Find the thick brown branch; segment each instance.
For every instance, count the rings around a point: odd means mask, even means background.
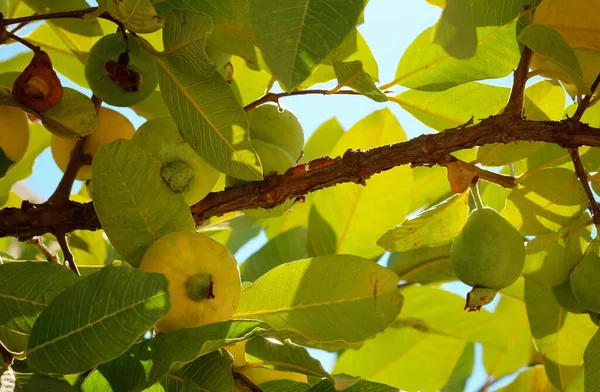
[[[600,147],[600,130],[581,123],[576,129],[569,129],[568,120],[564,122],[538,122],[525,120],[508,115],[500,115],[486,119],[479,123],[463,129],[453,129],[435,134],[422,135],[409,141],[362,151],[349,150],[340,158],[320,158],[291,169],[283,175],[271,176],[260,182],[253,182],[210,194],[192,208],[194,219],[199,224],[211,217],[222,215],[229,212],[259,207],[272,208],[290,199],[321,189],[348,182],[363,184],[373,175],[400,165],[429,166],[448,163],[452,158],[449,154],[456,151],[493,143],[507,143],[515,141],[538,141],[554,143],[565,148],[575,148],[583,145]],[[25,209],[7,208],[0,211],[0,237],[9,236],[28,238],[50,232],[61,232],[66,233],[79,229],[92,231],[101,227],[91,203],[82,204],[70,201],[63,206],[41,205],[27,205]]]
[[[505,108],[504,113],[516,116],[522,116],[524,104],[525,86],[528,79],[529,66],[533,57],[533,51],[525,46],[522,53],[518,66],[514,73],[513,84],[508,102]]]

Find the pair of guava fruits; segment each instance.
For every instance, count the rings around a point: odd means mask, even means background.
[[[29,124],[26,113],[18,107],[5,105],[0,105],[0,129],[2,133],[2,137],[0,137],[0,178],[4,177],[10,168],[12,167],[24,157],[29,143]]]
[[[485,207],[480,207],[475,209],[470,213],[460,234],[453,240],[451,248],[451,261],[455,273],[461,281],[473,287],[467,296],[465,309],[469,311],[476,311],[493,300],[499,290],[509,286],[517,280],[523,270],[526,254],[523,236],[501,215],[493,209]]]
[[[588,313],[592,321],[596,324],[598,324],[600,312],[600,287],[598,284],[598,278],[600,275],[600,241],[597,239],[589,243],[580,262],[571,270],[567,279],[563,282],[553,287],[552,290],[554,296],[558,303],[566,310],[572,313],[579,314],[583,314]]]
[[[286,110],[280,110],[276,105],[264,104],[252,110],[247,113],[249,125],[251,145],[259,157],[261,162],[264,176],[272,174],[283,174],[291,167],[295,166],[302,154],[304,143],[303,129],[294,114]],[[270,210],[261,208],[248,210],[244,210],[245,214],[258,219],[276,217],[281,215],[291,207],[294,202],[290,200]],[[228,187],[246,183],[229,176],[225,179]]]

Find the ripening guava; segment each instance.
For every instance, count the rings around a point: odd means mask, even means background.
[[[264,175],[274,172],[278,174],[282,174],[295,164],[295,161],[289,153],[277,146],[263,142],[259,140],[253,140],[252,146],[260,158]],[[255,209],[243,210],[246,215],[259,219],[277,217],[281,215],[292,206],[294,200],[287,200],[286,202],[272,209],[267,209],[259,208]],[[226,181],[227,186],[245,183],[244,181],[227,176]]]
[[[161,175],[173,191],[182,194],[187,203],[191,206],[205,197],[213,188],[219,177],[220,173],[202,159],[194,149],[183,139],[174,121],[169,117],[148,120],[138,130],[132,140],[148,151],[162,163]]]
[[[93,133],[86,137],[83,148],[84,153],[93,156],[100,147],[102,145],[118,139],[131,139],[135,133],[135,129],[130,121],[122,114],[111,109],[101,107],[98,114],[97,122],[97,126]],[[64,172],[69,162],[71,152],[77,143],[77,139],[65,138],[61,138],[53,134],[51,140],[51,149],[54,160],[60,169]],[[89,180],[92,178],[91,165],[84,165],[79,171],[76,177],[79,180]]]
[[[85,75],[91,90],[98,98],[110,105],[124,107],[133,105],[147,98],[156,88],[158,84],[158,74],[156,62],[139,44],[136,38],[128,33],[128,44],[129,52],[126,54],[123,35],[119,33],[114,33],[105,36],[98,40],[90,50],[87,63],[85,67]]]
[[[21,109],[17,107],[5,105],[0,105],[0,132],[2,135],[0,138],[0,178],[4,177],[9,168],[22,159],[27,149],[29,141],[29,126],[26,113]]]
[[[455,273],[461,281],[473,287],[472,291],[468,294],[465,309],[471,311],[478,310],[493,300],[498,290],[507,287],[516,281],[522,271],[526,257],[524,239],[512,225],[501,215],[492,208],[483,207],[475,209],[471,212],[461,232],[453,241],[451,248],[451,261]]]
[[[586,313],[587,309],[582,306],[577,300],[574,295],[571,288],[569,276],[565,281],[559,284],[552,287],[552,291],[555,298],[558,303],[562,307],[566,310],[572,313],[579,314]]]
[[[174,232],[161,237],[150,246],[142,258],[139,269],[146,272],[162,273],[167,279],[171,305],[168,314],[157,323],[156,328],[162,332],[166,332],[230,320],[237,309],[241,294],[241,286],[239,268],[236,260],[227,248],[215,240],[201,233],[193,232]]]
[[[579,303],[587,310],[596,313],[600,313],[600,287],[598,284],[598,278],[600,275],[600,258],[599,254],[600,246],[600,241],[595,240],[590,242],[580,262],[575,266],[570,275],[570,283],[573,294]]]
[[[281,113],[276,105],[266,104],[251,110],[247,113],[250,130],[251,141],[259,140],[279,147],[286,151],[294,160],[294,162],[300,158],[304,144],[304,137],[303,130],[297,118],[291,111],[283,110]]]
[[[50,58],[46,52],[40,50],[35,52],[31,62],[17,78],[14,82],[12,90],[12,96],[20,103],[36,112],[44,112],[54,107],[59,104],[63,96],[63,87],[56,73],[53,68]]]

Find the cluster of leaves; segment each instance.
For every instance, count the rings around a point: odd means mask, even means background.
[[[308,195],[281,216],[260,220],[238,212],[212,219],[197,229],[183,197],[170,191],[159,174],[159,161],[132,142],[122,140],[103,146],[93,159],[93,203],[104,230],[94,232],[74,231],[68,239],[82,277],[56,264],[41,262],[34,248],[0,237],[0,338],[4,351],[18,358],[6,372],[24,391],[46,389],[95,391],[150,390],[192,390],[231,391],[234,387],[233,358],[224,348],[244,339],[250,365],[307,374],[309,384],[283,380],[260,384],[261,391],[316,391],[346,388],[350,391],[435,390],[462,391],[474,368],[476,343],[481,345],[488,384],[517,373],[518,377],[504,390],[597,390],[598,328],[586,314],[570,314],[556,302],[551,288],[566,279],[592,239],[587,196],[575,174],[569,153],[557,145],[535,142],[490,145],[458,151],[454,157],[515,177],[516,186],[509,190],[492,183],[481,183],[483,203],[496,209],[528,239],[524,276],[503,291],[495,309],[472,314],[462,312],[464,300],[443,285],[457,280],[450,263],[450,241],[459,234],[471,209],[467,193],[448,183],[446,169],[397,167],[370,178],[367,185],[343,184]],[[549,77],[526,88],[523,115],[531,121],[559,121],[574,113],[578,104],[566,105],[568,96],[579,101],[589,93],[600,63],[598,5],[587,1],[511,0],[429,1],[445,8],[437,24],[419,35],[401,57],[394,80],[377,88],[377,64],[358,29],[366,0],[290,1],[259,0],[214,2],[105,0],[83,20],[56,18],[39,25],[24,38],[49,54],[56,70],[81,88],[89,88],[83,72],[91,46],[101,37],[114,31],[113,21],[95,17],[104,10],[131,32],[157,65],[160,88],[131,109],[147,119],[171,116],[184,139],[204,160],[225,175],[248,181],[264,179],[259,157],[252,148],[247,113],[275,81],[290,94],[336,79],[338,84],[328,93],[351,90],[377,102],[394,102],[437,132],[503,112],[511,90],[477,81],[508,76],[516,68],[525,44],[534,51],[530,74]],[[239,308],[231,321],[152,336],[152,326],[169,311],[170,301],[165,278],[136,270],[146,249],[162,235],[180,230],[198,230],[213,237],[234,252],[263,230],[269,241],[239,266],[244,287]],[[94,131],[96,114],[91,98],[66,87],[60,104],[30,124],[31,141],[25,157],[0,180],[0,207],[17,207],[22,200],[10,190],[16,182],[29,176],[35,159],[49,144],[49,133],[84,135]],[[349,149],[365,149],[406,141],[406,134],[388,108],[373,112],[346,131],[334,118],[321,125],[306,143],[300,164],[324,156],[340,156]],[[8,18],[85,9],[84,0],[52,2],[42,0],[0,1],[0,10]],[[0,104],[11,104],[10,86],[31,55],[21,54],[0,63]],[[582,161],[596,191],[600,149],[581,147]],[[307,351],[306,346],[340,353],[331,376]],[[581,120],[600,129],[600,105],[591,105]],[[409,89],[395,96],[383,93],[397,84]],[[387,269],[374,262],[390,251]],[[91,201],[85,188],[73,200]],[[214,190],[224,188],[224,176]]]

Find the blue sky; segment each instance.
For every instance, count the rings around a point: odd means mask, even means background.
[[[365,23],[358,28],[369,45],[379,65],[379,80],[384,84],[394,79],[396,68],[402,54],[414,39],[424,30],[435,23],[441,13],[440,9],[427,4],[425,0],[400,1],[396,0],[370,0],[365,12]],[[311,95],[284,98],[280,101],[282,105],[297,115],[304,129],[306,138],[323,122],[335,116],[347,130],[357,121],[375,110],[387,107],[395,114],[409,138],[432,131],[403,110],[397,104],[391,103],[381,104],[361,97],[328,95],[328,96]],[[25,185],[44,200],[52,193],[62,174],[56,166],[48,149],[37,159],[32,176],[25,181]],[[242,261],[261,246],[265,241],[264,235],[252,241],[237,253],[238,260]],[[468,386],[468,390],[475,390],[483,383],[485,375],[480,366]],[[314,351],[315,354],[330,370],[335,356]],[[129,109],[119,109],[129,117],[137,128],[144,121],[138,117]],[[0,53],[0,58],[9,57],[22,49],[17,45],[10,45],[8,52]],[[463,294],[466,286],[454,285],[452,291]],[[66,81],[65,86],[77,87]],[[333,87],[334,83],[330,83],[327,87]]]

